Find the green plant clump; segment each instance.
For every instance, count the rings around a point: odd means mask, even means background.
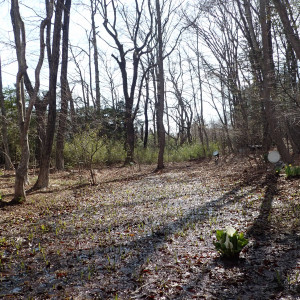
[[[237,233],[237,232],[233,227],[229,227],[225,230],[216,230],[216,234],[217,242],[214,242],[216,249],[221,255],[222,257],[227,258],[233,259],[234,258],[238,258],[241,251],[248,243],[248,239],[244,238],[244,237],[243,233]]]
[[[300,175],[300,166],[293,166],[290,164],[286,166],[285,167],[285,173],[287,178],[295,177],[299,177]]]

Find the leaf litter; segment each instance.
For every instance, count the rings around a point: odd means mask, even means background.
[[[207,299],[298,299],[300,292],[300,203],[299,180],[286,180],[283,176],[275,177],[272,172],[249,166],[241,159],[232,159],[217,166],[211,161],[170,164],[163,172],[153,173],[154,166],[143,166],[137,170],[133,167],[102,169],[97,171],[98,186],[90,186],[88,180],[88,172],[79,174],[76,170],[51,174],[52,185],[47,189],[30,194],[26,203],[16,207],[5,207],[0,210],[0,298],[11,299]],[[232,226],[240,232],[244,232],[249,241],[237,262],[222,260],[213,245],[216,230]],[[4,199],[13,192],[13,175],[6,174],[1,177],[0,189]]]

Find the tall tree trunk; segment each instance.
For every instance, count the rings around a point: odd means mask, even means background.
[[[61,78],[61,109],[59,117],[59,122],[57,134],[56,151],[56,170],[64,170],[64,152],[63,154],[64,146],[64,141],[67,123],[68,101],[69,96],[68,89],[67,73],[68,67],[68,50],[69,30],[70,12],[71,4],[71,0],[66,0],[64,10],[63,36],[62,39],[62,55]]]
[[[157,62],[158,66],[157,97],[157,103],[156,107],[157,115],[157,127],[158,137],[159,149],[157,166],[157,170],[164,169],[164,161],[165,139],[165,132],[163,120],[164,112],[164,98],[165,94],[164,89],[164,71],[163,58],[164,60],[163,53],[163,40],[162,35],[163,33],[162,28],[161,17],[161,13],[160,0],[156,0],[156,6],[157,28],[157,37],[158,45]]]
[[[262,36],[263,56],[262,68],[263,74],[263,89],[262,93],[264,106],[265,106],[266,114],[267,121],[270,128],[271,137],[273,141],[274,141],[283,160],[283,161],[288,163],[292,161],[291,156],[283,140],[282,134],[280,130],[280,125],[278,124],[277,117],[275,111],[275,102],[271,99],[275,99],[276,97],[274,90],[275,71],[274,72],[273,54],[271,40],[271,20],[269,4],[269,0],[260,0],[260,19]]]
[[[99,71],[98,54],[97,41],[97,37],[95,21],[96,7],[94,5],[94,0],[90,0],[91,6],[91,11],[92,27],[92,31],[93,37],[92,42],[94,51],[94,55],[95,75],[96,95],[96,109],[99,114],[101,106],[100,97],[101,97],[100,92],[100,78]]]
[[[37,189],[47,187],[49,184],[49,179],[50,163],[53,141],[55,131],[56,113],[56,89],[59,60],[62,20],[62,15],[64,4],[64,0],[58,0],[57,2],[55,16],[53,38],[50,66],[49,91],[49,107],[47,124],[46,137],[45,144],[43,148],[40,170],[37,181],[34,186],[34,189]]]
[[[37,126],[36,131],[37,129],[36,145],[35,158],[37,159],[39,166],[41,165],[42,155],[44,143],[46,136],[46,112],[48,104],[49,98],[49,93],[47,93],[44,97],[43,101],[39,99],[35,102],[36,120]]]
[[[144,136],[144,143],[143,145],[146,150],[148,144],[149,128],[148,110],[149,102],[149,76],[147,75],[145,79],[146,89],[145,101],[144,108],[144,117],[145,121]]]
[[[153,17],[151,13],[151,9],[150,0],[147,1],[147,5],[150,15],[150,20],[149,29],[147,33],[141,31],[140,21],[141,22],[144,9],[146,5],[143,0],[140,7],[139,1],[135,1],[135,9],[136,17],[134,25],[126,23],[128,21],[127,16],[125,17],[126,29],[128,30],[132,40],[132,44],[131,49],[125,50],[123,44],[120,39],[116,25],[117,23],[117,1],[113,0],[108,1],[104,0],[100,2],[102,16],[104,20],[103,24],[107,32],[114,41],[115,45],[118,50],[118,57],[112,53],[112,56],[118,64],[122,78],[122,85],[125,104],[125,124],[126,136],[125,145],[126,155],[125,164],[132,162],[134,158],[134,144],[135,140],[134,125],[135,114],[133,111],[133,106],[134,102],[141,56],[147,52],[146,48],[153,35],[152,28]],[[127,61],[126,56],[128,53],[132,53],[132,69],[131,84],[129,84],[128,75],[128,69],[126,65]],[[140,43],[141,35],[145,35]],[[112,16],[112,21],[109,20],[109,15]],[[108,11],[109,5],[112,11]]]
[[[20,161],[16,170],[15,185],[14,197],[11,203],[20,203],[26,200],[25,187],[26,182],[27,184],[27,177],[30,154],[28,139],[28,130],[26,130],[24,126],[25,120],[25,98],[23,77],[20,72],[18,72],[16,89],[17,95],[17,101],[20,136],[21,156]]]
[[[0,59],[0,99],[1,119],[1,123],[0,121],[2,132],[2,136],[3,150],[5,165],[5,170],[7,170],[11,169],[13,165],[12,164],[10,157],[8,140],[7,129],[7,124],[6,113],[4,97],[3,93],[2,76],[1,61],[1,57]]]
[[[203,147],[203,152],[204,156],[206,156],[206,152],[209,151],[209,143],[207,133],[206,131],[204,118],[203,111],[204,113],[203,104],[203,91],[201,74],[200,59],[199,38],[198,28],[197,27],[196,38],[196,47],[197,53],[196,51],[197,61],[197,77],[199,85],[200,101],[200,115],[197,110],[197,116],[199,124],[199,132],[201,143]],[[204,142],[204,135],[205,137],[205,145]]]
[[[77,123],[76,115],[76,111],[75,107],[74,102],[71,91],[70,90],[69,83],[67,86],[67,90],[69,95],[70,107],[70,113],[72,132],[74,134],[78,132]]]
[[[235,0],[238,6],[240,17],[244,26],[243,31],[244,35],[247,40],[249,47],[249,59],[251,66],[252,73],[254,78],[254,84],[257,88],[259,92],[260,98],[263,99],[263,85],[262,62],[263,61],[262,54],[262,50],[260,46],[258,41],[259,39],[256,34],[253,18],[251,10],[251,5],[250,0],[243,0],[243,5],[245,12],[243,13],[241,4],[239,0]],[[261,118],[263,122],[262,127],[262,145],[265,152],[269,150],[272,143],[270,132],[270,127],[267,120],[266,115],[265,104],[261,100]]]
[[[126,154],[125,165],[127,165],[134,161],[134,150],[135,140],[134,127],[134,123],[132,119],[132,114],[131,112],[130,114],[128,109],[126,109],[125,114],[125,123],[126,135],[125,146]]]
[[[284,4],[282,0],[273,0],[273,2],[282,22],[287,40],[289,41],[293,48],[297,56],[298,60],[300,60],[300,39],[297,30],[293,28],[288,16],[287,9],[286,7],[290,5],[289,4],[288,0],[285,0],[286,4],[285,2]]]
[[[25,55],[26,43],[26,37],[24,24],[21,18],[19,10],[19,4],[17,0],[13,0],[11,3],[11,18],[13,26],[14,31],[15,41],[18,63],[18,71],[16,81],[16,97],[18,113],[18,119],[20,135],[21,155],[20,161],[16,170],[15,185],[14,197],[11,203],[20,203],[26,199],[25,188],[25,183],[27,179],[27,175],[29,159],[29,155],[28,132],[25,128],[25,103],[24,84],[23,77],[26,71],[27,67]]]
[[[151,106],[152,114],[153,132],[153,137],[154,141],[153,142],[155,148],[157,145],[157,129],[156,127],[157,123],[156,119],[157,119],[156,111],[157,95],[158,95],[156,81],[157,83],[157,70],[156,72],[157,66],[156,66],[150,70],[152,78],[153,91],[154,97],[154,106],[155,107]],[[151,59],[154,60],[154,58]]]
[[[40,73],[44,58],[44,51],[45,47],[44,40],[44,32],[45,26],[51,21],[51,16],[47,16],[41,23],[40,28],[40,53],[39,58],[35,72],[35,85],[33,91],[30,92],[30,100],[26,107],[25,103],[24,82],[24,76],[27,75],[26,71],[27,67],[26,60],[26,40],[25,27],[20,15],[18,0],[11,0],[11,18],[13,26],[16,49],[18,64],[18,70],[16,82],[18,117],[20,133],[21,155],[20,162],[16,171],[15,186],[14,197],[11,203],[19,203],[26,200],[26,195],[24,186],[27,180],[27,176],[30,153],[28,138],[28,134],[32,110],[36,100],[40,85]]]

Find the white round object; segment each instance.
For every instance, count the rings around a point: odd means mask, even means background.
[[[213,156],[216,156],[220,153],[218,151],[214,151],[213,154]]]
[[[268,158],[269,162],[273,163],[277,163],[280,159],[280,155],[278,151],[272,151],[268,153]]]

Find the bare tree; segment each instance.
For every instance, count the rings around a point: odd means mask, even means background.
[[[145,75],[145,92],[144,111],[144,126],[143,130],[144,136],[142,136],[143,140],[143,145],[144,149],[146,149],[148,145],[149,131],[149,119],[148,112],[150,101],[150,93],[149,88],[150,90],[149,84],[150,78],[149,73],[151,72],[148,72],[145,74],[145,69],[143,63],[142,65],[143,71]]]
[[[287,40],[289,41],[293,48],[295,52],[298,59],[299,61],[300,59],[300,40],[299,36],[295,22],[292,17],[292,16],[289,18],[287,7],[290,7],[290,4],[288,0],[273,0],[273,2],[282,22]]]
[[[56,150],[56,167],[58,171],[64,169],[64,139],[66,130],[67,120],[68,104],[68,100],[70,97],[70,90],[68,84],[67,76],[68,64],[68,52],[69,28],[70,14],[71,4],[71,0],[66,0],[64,10],[63,34],[62,39],[62,52],[61,75],[61,109],[59,117],[59,122],[57,131]]]
[[[269,0],[260,0],[260,4],[259,8],[261,28],[262,40],[263,59],[262,66],[263,80],[263,84],[262,99],[265,106],[266,112],[266,116],[270,130],[271,136],[276,144],[281,155],[283,160],[288,163],[292,161],[290,154],[283,140],[283,134],[277,121],[276,115],[274,107],[274,102],[272,102],[272,99],[276,98],[276,94],[274,92],[274,86],[275,74],[274,67],[272,46],[271,41],[271,20],[270,11]]]
[[[144,34],[143,30],[141,30],[141,23],[144,17],[145,6],[147,6],[149,12],[151,11],[150,2],[149,0],[147,2],[143,0],[140,6],[138,1],[135,1],[135,18],[131,18],[127,13],[125,7],[121,4],[114,0],[107,2],[106,0],[102,0],[100,3],[100,9],[99,10],[104,20],[103,25],[109,35],[110,35],[114,42],[115,48],[118,52],[118,56],[112,54],[120,69],[122,78],[123,89],[123,93],[125,101],[125,117],[126,139],[125,147],[127,155],[126,157],[125,164],[131,163],[134,159],[134,147],[135,143],[134,124],[134,119],[135,115],[134,110],[134,98],[136,90],[141,56],[147,52],[147,46],[153,35],[152,28],[153,21],[152,16],[150,12],[150,24],[148,24],[148,32]],[[117,20],[120,15],[120,13],[124,21],[131,42],[130,49],[125,50],[118,31]],[[132,53],[132,73],[129,77],[129,69],[127,66],[129,53]],[[122,6],[118,9],[118,4]]]
[[[199,36],[196,31],[196,53],[195,51],[196,57],[196,66],[193,62],[192,59],[188,59],[189,67],[190,80],[192,89],[192,96],[194,104],[194,108],[196,117],[196,123],[198,128],[200,141],[203,147],[204,156],[206,156],[206,152],[208,151],[209,146],[209,142],[205,123],[204,114],[203,84],[203,80],[201,72],[201,59],[199,47]],[[196,83],[194,83],[194,73],[197,79]],[[196,90],[195,85],[198,85]]]
[[[92,31],[92,41],[94,53],[94,58],[95,74],[95,78],[96,98],[96,109],[99,113],[100,111],[100,85],[100,79],[99,70],[98,55],[97,38],[97,34],[95,21],[95,17],[97,10],[97,6],[96,8],[97,2],[94,0],[90,0],[91,11]]]
[[[33,93],[30,94],[30,100],[28,106],[25,106],[24,83],[24,77],[27,71],[26,56],[26,38],[25,27],[20,14],[18,0],[13,0],[11,3],[11,18],[13,26],[18,66],[18,71],[16,81],[18,117],[20,133],[21,155],[20,162],[16,171],[15,188],[14,197],[11,203],[19,203],[26,200],[25,188],[24,188],[27,178],[28,167],[30,152],[28,140],[28,133],[32,110],[38,95],[40,84],[40,73],[44,58],[44,51],[45,47],[44,38],[44,31],[46,26],[51,20],[51,15],[49,15],[41,22],[40,29],[40,53],[39,58],[35,72],[35,85],[33,89]],[[53,5],[53,1],[51,1],[51,5]]]
[[[164,99],[165,93],[164,89],[165,83],[164,71],[164,67],[163,60],[164,62],[163,51],[163,33],[161,13],[160,0],[156,0],[156,9],[157,31],[157,39],[158,43],[157,60],[158,69],[157,82],[157,101],[156,105],[157,117],[157,126],[158,136],[159,150],[157,166],[157,170],[164,169],[164,160],[165,138],[165,132],[163,120],[164,112]]]
[[[41,157],[40,171],[39,172],[38,178],[33,188],[36,189],[47,187],[49,183],[50,157],[51,155],[56,123],[56,91],[57,77],[60,54],[60,43],[61,37],[62,19],[62,15],[64,7],[64,0],[58,0],[56,6],[53,35],[52,48],[50,54],[48,49],[49,71],[49,100],[48,117],[47,124],[46,135],[43,147],[43,151]]]
[[[169,80],[173,88],[169,93],[173,94],[176,100],[175,106],[175,110],[178,117],[176,121],[173,116],[173,120],[174,120],[178,126],[179,132],[179,142],[181,146],[187,141],[192,144],[191,128],[193,117],[193,112],[190,101],[191,99],[188,94],[187,98],[184,93],[186,89],[186,82],[184,74],[182,57],[180,51],[177,51],[178,56],[175,57],[175,61],[171,62],[168,59],[169,65]]]
[[[87,83],[85,79],[85,75],[84,71],[81,66],[79,56],[81,52],[84,52],[83,48],[82,50],[81,48],[79,54],[76,54],[73,48],[73,46],[71,46],[70,49],[71,55],[76,68],[75,69],[79,76],[79,81],[77,80],[75,81],[75,85],[76,84],[80,83],[82,92],[81,97],[84,105],[85,113],[86,118],[89,114],[90,105],[89,100],[88,92],[89,88]]]

